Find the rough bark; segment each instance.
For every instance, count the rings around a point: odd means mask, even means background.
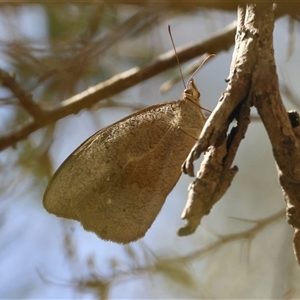
[[[231,165],[238,146],[246,131],[249,120],[249,111],[247,103],[255,106],[268,134],[273,150],[274,157],[277,165],[279,180],[287,206],[286,214],[288,222],[295,228],[294,241],[294,252],[299,264],[300,256],[300,240],[299,236],[300,222],[300,163],[299,138],[299,118],[294,118],[295,114],[287,114],[281,99],[274,57],[273,40],[274,19],[273,10],[273,5],[269,3],[243,5],[238,8],[238,20],[235,50],[233,56],[227,89],[223,94],[216,108],[209,118],[197,142],[183,166],[183,172],[193,176],[193,161],[199,157],[201,153],[208,149],[203,163],[195,181],[191,186],[189,192],[189,197],[183,216],[188,222],[184,228],[180,229],[179,234],[183,235],[192,233],[201,221],[201,219],[221,197],[229,186],[237,169]],[[226,133],[233,117],[238,120],[237,125],[227,137]]]

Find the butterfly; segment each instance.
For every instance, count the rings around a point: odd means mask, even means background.
[[[206,120],[200,105],[200,93],[195,84],[193,77],[191,77],[180,99],[151,106],[138,111],[97,132],[80,145],[60,166],[51,179],[46,189],[43,200],[43,205],[48,212],[67,219],[72,219],[80,222],[85,230],[95,232],[101,239],[123,244],[135,241],[143,237],[151,226],[161,209],[168,195],[175,186],[181,175],[181,166],[198,138]]]

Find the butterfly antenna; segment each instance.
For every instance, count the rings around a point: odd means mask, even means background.
[[[193,78],[194,76],[198,71],[204,64],[205,63],[213,57],[215,56],[215,54],[211,54],[209,55],[204,59],[193,73],[190,78]]]
[[[171,29],[170,25],[168,25],[168,30],[169,34],[173,47],[177,61],[181,76],[182,81],[185,89],[186,89],[186,85],[184,81],[183,75],[180,63],[176,49],[174,41],[172,36]]]

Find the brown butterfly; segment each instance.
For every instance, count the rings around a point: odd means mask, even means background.
[[[198,138],[206,120],[199,102],[200,94],[192,76],[179,101],[167,102],[151,106],[136,112],[125,118],[95,133],[76,149],[64,162],[55,173],[49,183],[44,195],[43,204],[47,211],[59,217],[80,221],[85,230],[94,232],[102,239],[120,243],[128,243],[143,237],[152,224],[162,207],[168,195],[175,186],[181,175],[181,166]]]

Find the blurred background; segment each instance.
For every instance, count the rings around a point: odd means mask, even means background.
[[[160,85],[179,74],[178,67],[164,72],[75,115],[71,115],[34,132],[26,139],[4,150],[0,154],[0,299],[127,299],[251,299],[295,299],[300,297],[300,274],[292,250],[292,228],[286,223],[284,214],[285,204],[277,179],[277,173],[268,137],[254,109],[251,114],[255,117],[240,147],[235,162],[239,171],[226,195],[218,202],[193,235],[179,238],[175,232],[186,222],[179,219],[187,198],[187,187],[193,179],[183,175],[170,195],[156,220],[143,239],[125,246],[100,240],[95,234],[85,231],[78,222],[62,219],[47,213],[42,204],[43,193],[52,174],[76,147],[98,130],[132,113],[136,109],[165,101],[179,99],[183,91],[183,84],[179,83],[163,96],[160,92]],[[25,3],[0,5],[0,68],[15,75],[16,80],[25,91],[32,94],[34,101],[43,107],[51,108],[68,98],[119,73],[135,67],[142,68],[172,48],[167,26],[171,25],[176,47],[192,44],[214,36],[236,20],[236,6],[226,2],[155,3],[150,2],[112,3],[108,1],[72,4],[63,2],[59,4],[33,4]],[[287,108],[299,110],[299,92],[300,46],[298,14],[298,3],[285,3],[277,8],[274,41],[277,68],[283,100]],[[212,111],[225,88],[234,45],[232,39],[232,46],[207,63],[194,77],[201,94],[202,106]],[[27,121],[29,116],[9,90],[1,86],[0,93],[0,125],[1,135],[12,133]],[[184,69],[192,61],[182,65]]]

